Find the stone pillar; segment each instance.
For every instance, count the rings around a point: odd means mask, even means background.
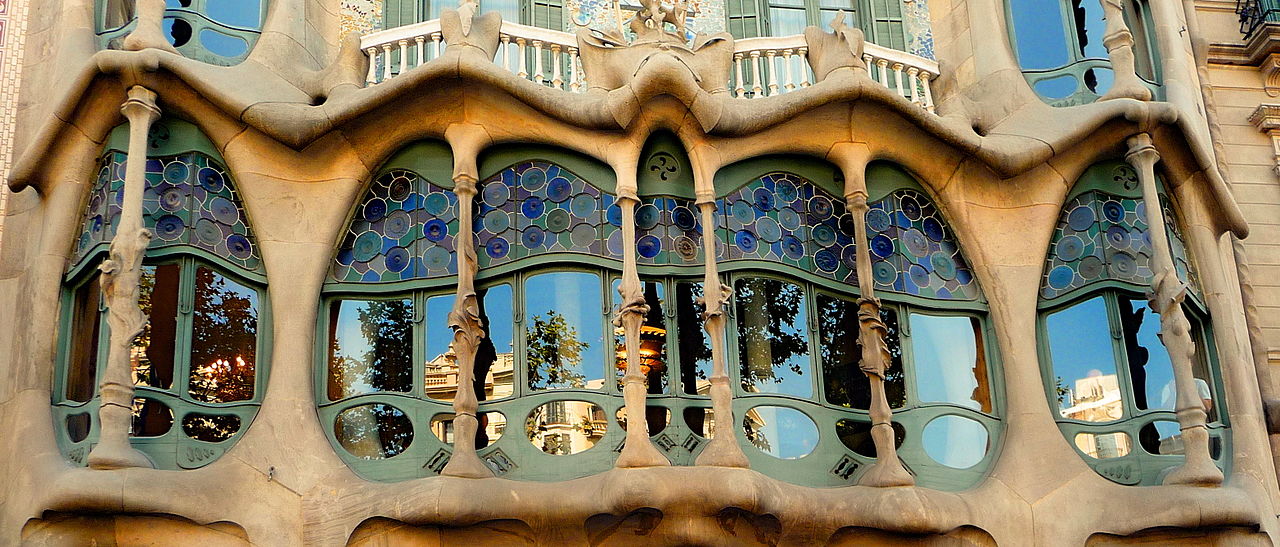
[[[455,438],[452,456],[440,474],[447,476],[474,478],[494,477],[493,473],[477,455],[475,444],[479,423],[477,415],[478,403],[474,380],[476,351],[484,334],[474,284],[474,279],[478,266],[473,229],[473,204],[477,189],[475,177],[468,174],[457,174],[454,178],[459,209],[458,260],[458,282],[454,307],[449,316],[449,324],[454,333],[453,348],[457,357],[458,374],[457,381],[458,389],[453,401]]]
[[[1142,101],[1149,101],[1153,95],[1136,73],[1133,49],[1134,39],[1124,20],[1123,9],[1119,0],[1100,0],[1106,25],[1103,42],[1110,58],[1115,78],[1112,88],[1105,93],[1101,99],[1130,98]]]
[[[732,289],[721,284],[716,263],[716,237],[714,232],[716,207],[714,199],[700,196],[697,205],[701,214],[705,260],[705,275],[703,287],[704,315],[704,325],[712,344],[712,368],[710,394],[714,416],[714,436],[695,461],[695,465],[749,468],[750,464],[736,440],[736,423],[732,409],[732,391],[726,365],[726,343],[727,307],[732,295]]]
[[[132,378],[131,361],[134,340],[146,326],[148,318],[138,306],[143,256],[153,234],[143,226],[143,199],[149,129],[160,116],[155,93],[139,85],[128,90],[128,98],[120,108],[128,121],[130,131],[122,209],[117,231],[111,242],[108,257],[100,266],[102,291],[108,309],[107,320],[110,329],[109,350],[100,388],[99,418],[100,440],[87,457],[89,466],[98,469],[109,469],[135,467],[154,467],[149,457],[131,446],[129,439],[133,416],[132,407],[135,391]]]
[[[906,471],[897,454],[891,412],[884,385],[884,375],[891,358],[885,339],[887,328],[880,317],[881,303],[874,293],[874,285],[870,273],[872,269],[866,225],[866,216],[869,210],[866,189],[859,189],[845,199],[854,219],[857,272],[860,294],[858,315],[861,352],[859,366],[869,379],[871,398],[869,411],[872,422],[871,433],[876,453],[876,461],[860,478],[859,485],[881,487],[914,485],[914,478]]]
[[[124,50],[135,51],[151,48],[155,48],[177,53],[176,49],[169,42],[164,35],[162,26],[166,4],[165,0],[136,0],[135,9],[136,28],[125,37],[123,44]],[[198,39],[194,35],[191,39]]]
[[[630,189],[624,185],[627,180],[634,181],[634,175],[630,177],[619,177],[618,204],[622,213],[623,271],[618,291],[622,298],[622,303],[615,314],[614,325],[624,328],[627,366],[623,381],[623,391],[627,421],[625,445],[616,463],[617,467],[648,467],[670,465],[669,460],[653,445],[648,433],[646,409],[647,388],[646,376],[642,373],[639,354],[640,346],[640,330],[649,311],[637,269],[635,211],[639,201],[632,182]]]
[[[1172,360],[1176,393],[1176,414],[1180,427],[1186,461],[1163,480],[1166,485],[1193,485],[1212,486],[1222,484],[1223,475],[1213,462],[1209,453],[1209,436],[1206,424],[1207,415],[1198,391],[1192,371],[1192,364],[1196,349],[1190,334],[1190,325],[1181,306],[1188,287],[1178,278],[1174,265],[1156,183],[1154,167],[1159,157],[1149,134],[1143,133],[1129,138],[1126,159],[1137,170],[1142,187],[1143,199],[1146,205],[1148,228],[1153,249],[1152,265],[1153,277],[1151,290],[1148,294],[1151,307],[1158,315],[1160,322],[1160,337]]]

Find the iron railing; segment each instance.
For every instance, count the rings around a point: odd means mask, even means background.
[[[1237,0],[1236,12],[1240,19],[1240,30],[1246,40],[1250,39],[1261,26],[1270,23],[1280,23],[1280,0]]]

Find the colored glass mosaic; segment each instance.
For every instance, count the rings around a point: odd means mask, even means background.
[[[376,177],[357,208],[350,226],[338,250],[333,273],[335,279],[346,282],[383,282],[453,275],[457,274],[456,238],[459,231],[457,198],[453,192],[433,184],[411,171],[393,170]]]
[[[143,198],[144,225],[155,234],[148,247],[152,249],[184,245],[204,250],[248,271],[261,271],[261,260],[243,208],[227,170],[211,157],[198,151],[172,156],[148,158],[146,168],[146,188]],[[118,227],[123,203],[126,153],[112,150],[104,155],[84,216],[81,232],[74,254],[73,264],[78,264],[87,257],[108,246]]]
[[[1161,202],[1166,222],[1166,229],[1170,238],[1170,247],[1175,269],[1180,279],[1187,283],[1190,294],[1203,301],[1197,273],[1187,250],[1178,219],[1166,196],[1161,195]]]
[[[642,264],[696,265],[704,263],[704,249],[701,213],[692,201],[666,197],[644,198],[636,210],[637,240],[636,245],[638,262]],[[611,212],[617,208],[616,204],[610,210],[610,217],[617,216]]]
[[[606,210],[617,211],[613,198],[575,174],[555,164],[544,161],[521,162],[503,170],[483,182],[479,187],[478,208],[474,226],[478,247],[478,260],[481,268],[502,264],[526,257],[547,253],[580,253],[619,259],[622,253],[620,222],[620,211],[615,218],[606,218]]]
[[[1126,282],[1145,289],[1153,278],[1151,259],[1153,251],[1146,219],[1146,207],[1142,199],[1120,197],[1097,191],[1088,191],[1077,196],[1068,202],[1052,238],[1042,291],[1043,298],[1051,299],[1092,283],[1107,280]],[[1171,241],[1171,248],[1179,277],[1193,286],[1193,292],[1198,292],[1175,217],[1166,206],[1165,217]]]
[[[723,220],[722,232],[727,243],[722,258],[726,260],[763,260],[777,262],[852,284],[857,282],[853,216],[846,210],[842,199],[822,189],[812,182],[792,173],[775,172],[760,177],[722,199],[719,204]]]
[[[959,249],[955,236],[932,201],[924,194],[915,190],[906,189],[897,191],[870,205],[866,220],[872,261],[872,275],[877,289],[936,299],[974,300],[978,297],[979,291],[972,272]]]

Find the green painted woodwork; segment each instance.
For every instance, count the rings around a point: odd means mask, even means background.
[[[562,0],[519,0],[518,7],[512,0],[507,0],[492,6],[482,1],[480,7],[482,12],[493,11],[502,11],[505,19],[510,19],[515,13],[508,13],[513,7],[518,9],[518,17],[512,22],[560,31],[566,30],[564,22],[564,5]],[[441,12],[445,9],[457,9],[457,3],[446,0],[385,0],[382,21],[383,29],[389,29],[439,18]]]
[[[769,0],[726,0],[727,30],[737,39],[765,36],[780,36],[769,19],[770,5],[788,8],[803,8],[806,26],[816,26],[825,31],[829,30],[829,23],[835,12],[843,9],[846,17],[845,24],[851,27],[862,28],[869,42],[896,50],[906,50],[906,38],[903,20],[901,0],[856,0],[832,3],[820,0],[787,1]]]
[[[260,34],[271,0],[260,0],[260,10],[257,24],[252,26],[236,26],[215,20],[209,15],[208,4],[226,0],[182,0],[176,5],[170,0],[164,14],[163,33],[183,56],[206,63],[228,66],[237,64],[245,59],[253,49]],[[120,49],[121,42],[137,25],[131,0],[95,0],[95,25],[99,49]],[[214,51],[236,40],[242,41],[244,45],[242,52],[226,55]],[[185,41],[177,42],[174,35],[170,29],[175,25],[186,25],[191,32]],[[203,45],[206,36],[223,43],[218,45]]]
[[[684,150],[683,144],[673,133],[662,131],[651,135],[640,154],[640,164],[637,176],[637,195],[648,197],[666,196],[692,200],[696,199],[693,180],[693,168]]]

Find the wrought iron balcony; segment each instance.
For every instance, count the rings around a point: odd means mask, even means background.
[[[1237,0],[1236,11],[1240,19],[1240,30],[1246,40],[1250,39],[1261,26],[1270,23],[1280,23],[1280,0]]]

